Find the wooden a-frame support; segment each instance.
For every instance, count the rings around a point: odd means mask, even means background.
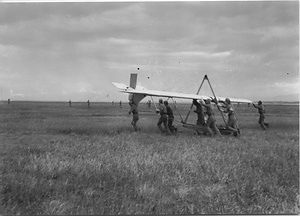
[[[214,101],[216,105],[217,103],[218,102],[215,94],[212,87],[207,75],[205,75],[200,85],[196,94],[198,95],[203,85],[205,80],[207,80],[208,83],[213,94],[214,98]],[[187,120],[192,109],[193,105],[193,103],[192,103],[188,113],[185,119],[182,123],[185,124],[187,124]],[[217,106],[219,111],[220,111],[222,117],[225,124],[226,124],[226,119],[225,121],[224,115],[220,108],[218,107],[220,106]]]
[[[193,107],[193,102],[184,121],[178,110],[176,109],[181,119],[181,122],[179,123],[183,124],[183,127],[190,128],[196,130],[198,134],[200,134],[199,130],[202,131],[206,130],[205,126],[190,124],[191,123],[187,123],[187,120],[191,111]],[[217,105],[218,105],[217,97],[216,96],[209,80],[207,75],[205,75],[202,81],[196,94],[198,95],[206,79],[208,83],[214,97],[212,101]],[[224,135],[227,135],[232,133],[233,132],[223,127],[219,128],[220,132]],[[226,121],[223,113],[219,106],[217,106],[217,107],[220,112],[222,117],[225,124],[226,126]],[[158,109],[157,108],[153,99],[151,95],[151,98],[153,102],[156,109]],[[174,104],[174,101],[172,97],[167,98],[170,99],[172,99]],[[233,134],[236,136],[237,136],[237,134]]]
[[[217,103],[217,99],[210,82],[207,75],[205,75],[200,85],[196,94],[198,95],[203,85],[205,80],[207,80],[208,83],[213,94],[214,98],[214,100],[213,100],[216,105]],[[187,121],[188,118],[193,106],[193,103],[192,103],[187,115],[184,121],[181,115],[177,109],[176,109],[181,119],[181,123],[184,125],[195,126],[197,125],[188,124]],[[220,108],[218,107],[220,106],[217,106],[219,111],[220,111],[222,117],[225,124],[226,126],[226,121],[224,117],[224,115]],[[152,102],[154,103],[155,109],[157,109],[156,105],[151,95]],[[173,98],[171,98],[171,99],[173,100],[173,104],[174,102]]]

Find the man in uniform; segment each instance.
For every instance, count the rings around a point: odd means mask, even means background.
[[[257,108],[260,115],[259,120],[259,122],[258,122],[264,131],[265,130],[269,127],[269,124],[264,122],[265,116],[265,109],[263,103],[262,105],[262,101],[258,101],[258,105],[256,105],[253,103],[252,103],[255,108]]]
[[[167,123],[168,121],[168,127],[171,133],[172,132],[177,132],[177,127],[176,129],[173,125],[174,117],[173,111],[169,105],[168,106],[168,101],[164,101],[164,104],[167,110],[168,119]]]
[[[202,106],[206,107],[207,111],[206,114],[207,112],[208,117],[206,125],[206,127],[211,136],[213,135],[213,131],[210,129],[213,128],[216,134],[220,136],[221,136],[221,134],[216,124],[216,120],[214,116],[213,108],[211,104],[211,100],[209,99],[207,99],[204,105],[203,101],[200,101]]]
[[[226,98],[224,103],[223,101],[224,106],[221,106],[226,109],[224,110],[221,109],[222,112],[227,113],[228,117],[228,120],[226,124],[226,128],[234,132],[235,135],[240,134],[240,130],[238,126],[238,120],[235,114],[235,112],[232,104],[229,98]]]
[[[168,134],[170,134],[170,132],[168,128],[167,121],[167,110],[164,104],[163,105],[163,100],[161,99],[159,99],[159,107],[157,111],[156,112],[160,114],[160,116],[159,120],[157,124],[158,127],[162,133],[165,132]],[[165,130],[163,129],[161,125],[163,122]]]
[[[129,109],[129,114],[133,113],[131,114],[133,114],[133,118],[131,123],[135,131],[138,131],[137,122],[139,119],[138,110],[136,104],[132,101],[130,101],[129,104],[131,107],[130,111]]]
[[[198,103],[196,99],[193,99],[193,105],[197,106],[196,107],[196,110],[193,112],[197,113],[198,117],[197,121],[197,125],[205,125],[204,112],[202,105],[199,102]]]

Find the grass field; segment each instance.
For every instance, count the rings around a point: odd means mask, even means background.
[[[299,214],[299,106],[267,105],[266,121],[270,123],[270,130],[262,131],[257,122],[259,117],[256,109],[243,105],[236,108],[242,133],[240,137],[229,136],[217,137],[197,136],[194,131],[178,126],[179,133],[169,136],[160,134],[156,124],[159,117],[144,104],[139,104],[140,118],[138,124],[142,131],[134,132],[130,124],[132,116],[128,115],[129,105],[124,103],[123,108],[107,103],[92,103],[89,109],[86,103],[73,103],[71,108],[68,103],[24,102],[13,102],[9,105],[0,102],[0,135],[1,173],[0,177],[1,197],[0,214],[49,214],[53,215],[68,214],[225,214]],[[179,105],[178,110],[185,115],[190,105]],[[195,114],[191,112],[190,123],[195,122]],[[218,116],[218,123],[222,123],[222,119]],[[177,112],[175,117],[179,120]]]

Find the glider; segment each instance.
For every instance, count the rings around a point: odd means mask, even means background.
[[[133,102],[137,105],[141,100],[147,96],[163,97],[172,98],[188,99],[197,100],[205,100],[209,99],[218,105],[220,102],[224,102],[226,98],[229,98],[232,103],[247,103],[249,107],[249,105],[252,101],[245,99],[236,98],[222,97],[217,97],[214,92],[211,85],[207,75],[205,75],[199,88],[196,94],[190,94],[174,92],[163,91],[153,90],[149,90],[141,86],[136,85],[137,81],[137,74],[130,74],[130,84],[129,86],[125,84],[113,82],[112,84],[118,88],[120,92],[129,94],[129,101]],[[187,120],[191,110],[192,110],[193,104],[192,104],[188,113],[184,121],[180,114],[181,122],[185,128],[190,128],[196,130],[199,135],[199,131],[205,131],[205,129],[201,126],[187,123]],[[214,96],[198,95],[204,82],[207,81]],[[220,131],[223,134],[230,134],[232,131],[227,130],[227,129],[222,127]],[[220,111],[224,122],[226,125],[226,122],[222,112],[217,106]],[[154,103],[153,99],[152,100]]]
[[[208,96],[202,95],[198,95],[204,81],[205,80],[206,80],[210,83],[206,74],[204,78],[197,93],[198,94],[188,94],[175,92],[161,91],[153,90],[149,90],[141,86],[137,86],[136,84],[137,80],[137,74],[131,74],[130,79],[130,84],[129,86],[125,84],[113,82],[113,85],[117,87],[120,91],[121,92],[130,94],[129,95],[129,100],[133,100],[134,103],[137,104],[145,97],[148,96],[163,97],[174,98],[189,99],[204,100],[210,99],[218,101],[218,102],[225,101],[225,97]],[[252,101],[245,99],[235,98],[231,98],[227,97],[234,103],[252,103]],[[212,89],[213,95],[214,93]]]

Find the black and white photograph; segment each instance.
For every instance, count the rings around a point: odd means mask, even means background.
[[[268,214],[300,214],[299,165],[299,1],[208,1],[100,1],[2,0],[0,4],[0,197],[0,215],[147,215]]]

